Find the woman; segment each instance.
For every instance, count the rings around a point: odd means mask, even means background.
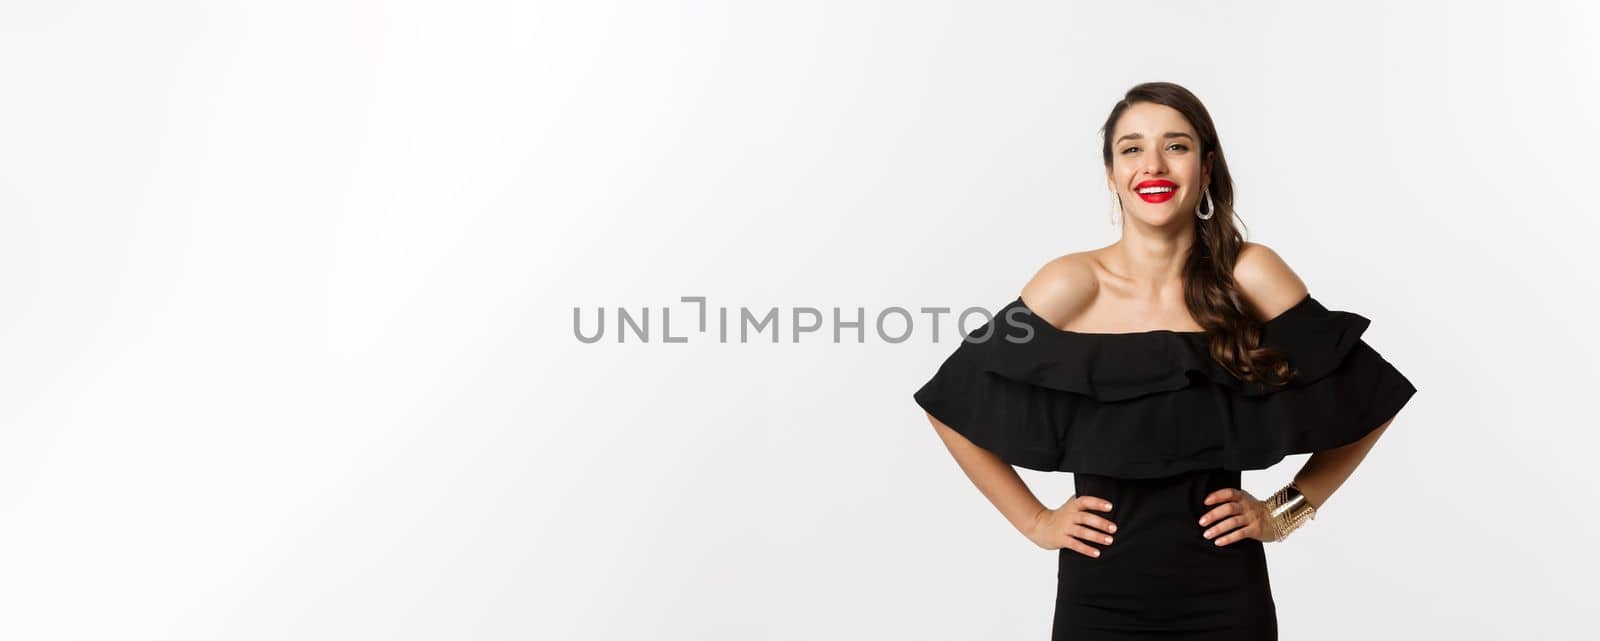
[[[990,322],[970,335],[914,395],[959,466],[1015,527],[1041,548],[1060,551],[1053,639],[1276,639],[1277,624],[1263,548],[1307,522],[1348,477],[1417,389],[1360,337],[1369,319],[1324,307],[1277,254],[1264,245],[1244,241],[1234,222],[1232,181],[1210,114],[1188,90],[1168,82],[1134,86],[1113,108],[1102,130],[1106,175],[1123,232],[1116,244],[1050,260]],[[1262,501],[1240,487],[1241,470],[1268,468],[1289,454],[1314,452],[1291,483]],[[1056,510],[1040,504],[1011,466],[1073,473],[1077,493]]]

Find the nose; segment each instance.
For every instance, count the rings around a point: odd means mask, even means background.
[[[1159,175],[1165,172],[1165,163],[1162,154],[1146,154],[1144,173],[1152,175]]]

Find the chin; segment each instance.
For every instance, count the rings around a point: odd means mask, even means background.
[[[1143,214],[1137,217],[1148,226],[1159,227],[1170,225],[1183,220],[1183,216],[1179,215],[1180,210],[1169,211]]]

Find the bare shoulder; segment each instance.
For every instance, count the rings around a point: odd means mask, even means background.
[[[1242,295],[1256,312],[1260,321],[1270,320],[1298,303],[1308,295],[1307,286],[1280,255],[1269,247],[1258,243],[1246,242],[1239,252],[1233,275]]]
[[[1092,255],[1087,251],[1060,256],[1044,264],[1023,288],[1020,295],[1024,304],[1044,321],[1059,329],[1088,308],[1099,288]]]

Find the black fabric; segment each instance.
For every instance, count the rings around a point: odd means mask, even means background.
[[[1292,454],[1315,452],[1355,442],[1396,414],[1417,391],[1410,381],[1361,338],[1371,321],[1355,313],[1330,310],[1309,295],[1264,325],[1261,344],[1284,351],[1298,373],[1285,388],[1236,378],[1210,356],[1205,333],[1163,330],[1110,334],[1059,331],[1026,308],[1020,297],[1001,308],[992,321],[968,334],[927,383],[914,393],[914,400],[931,415],[1012,465],[1042,471],[1082,472],[1122,478],[1157,478],[1197,469],[1262,470]]]
[[[1088,543],[1103,553],[1095,559],[1069,549],[1061,549],[1053,639],[1277,639],[1277,622],[1262,542],[1250,538],[1221,547],[1204,538],[1197,519],[1211,509],[1202,502],[1212,490],[1239,486],[1242,470],[1266,469],[1291,454],[1320,451],[1355,442],[1394,416],[1417,391],[1411,382],[1361,338],[1371,321],[1355,313],[1330,310],[1309,295],[1263,326],[1262,344],[1284,351],[1297,374],[1282,388],[1236,378],[1211,357],[1205,333],[1163,330],[1105,334],[1060,331],[1027,309],[1020,297],[998,310],[991,322],[970,333],[913,397],[929,414],[1011,465],[1042,471],[1073,472],[1078,494],[1111,500],[1115,510],[1103,515],[1119,526],[1113,544]]]
[[[1118,525],[1113,544],[1087,543],[1102,552],[1096,559],[1066,548],[1059,551],[1058,582],[1051,634],[1052,641],[1120,641],[1162,639],[1190,641],[1272,641],[1278,638],[1278,624],[1263,542],[1248,538],[1220,547],[1204,537],[1198,519],[1210,510],[1203,499],[1215,490],[1239,486],[1241,471],[1198,470],[1158,479],[1120,479],[1079,473],[1074,476],[1077,494],[1107,499],[1114,506],[1110,512],[1095,512]]]

